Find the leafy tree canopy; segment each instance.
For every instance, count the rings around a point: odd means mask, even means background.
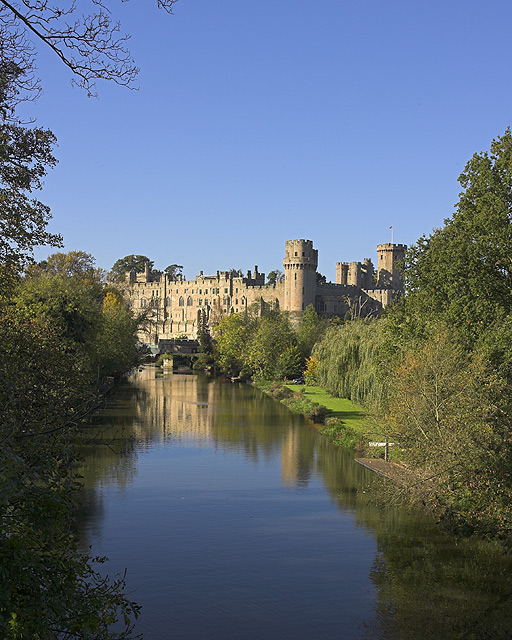
[[[112,268],[110,274],[111,279],[115,280],[124,281],[127,273],[133,270],[139,273],[143,273],[148,262],[150,270],[153,270],[154,262],[144,255],[136,255],[132,254],[116,260]]]
[[[28,277],[47,276],[60,276],[65,278],[78,277],[85,277],[93,279],[103,280],[104,273],[99,269],[95,269],[95,258],[89,253],[82,251],[71,251],[67,253],[56,253],[51,255],[45,260],[41,261],[35,265],[30,265],[27,270]]]
[[[48,167],[53,167],[57,163],[51,151],[56,141],[55,137],[50,131],[37,127],[26,127],[3,119],[0,123],[0,292],[5,292],[13,278],[32,260],[34,246],[47,244],[58,246],[63,242],[59,235],[49,233],[46,228],[51,215],[49,208],[31,196],[32,191],[40,189]],[[19,67],[7,61],[0,61],[0,98],[4,96],[4,103],[0,107],[6,109],[5,96],[12,91],[22,72]]]
[[[94,0],[66,3],[62,1],[54,3],[26,0],[15,2],[0,0],[0,37],[3,57],[19,66],[26,77],[8,95],[13,106],[30,95],[37,97],[41,89],[39,81],[34,72],[36,52],[33,42],[40,42],[47,46],[72,73],[73,83],[85,89],[89,96],[95,95],[95,82],[101,78],[123,86],[133,87],[138,69],[127,47],[128,35],[122,34],[120,24],[112,16],[112,7],[102,0]],[[176,0],[157,0],[157,6],[171,14]]]
[[[181,274],[181,273],[183,269],[183,265],[173,264],[171,264],[164,269],[164,273],[165,273],[171,278],[176,278],[177,275]]]
[[[279,270],[273,270],[268,273],[267,278],[267,285],[271,285],[270,286],[283,282],[285,277],[283,272]]]
[[[418,318],[433,314],[443,316],[448,323],[457,327],[466,345],[471,347],[485,329],[512,312],[512,132],[508,128],[504,135],[492,141],[489,152],[474,154],[459,177],[462,190],[453,216],[445,221],[445,227],[436,230],[429,236],[423,236],[408,252],[405,263],[405,279],[408,292],[407,313],[417,311]]]

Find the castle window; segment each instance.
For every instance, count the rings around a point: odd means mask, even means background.
[[[141,307],[144,308],[146,307],[146,300],[147,299],[143,298],[141,300]]]
[[[200,306],[202,306],[203,302],[203,300],[201,299],[199,299],[198,304]]]
[[[295,252],[295,256],[298,256],[298,254],[299,253]]]
[[[235,292],[238,293],[238,288],[236,288]]]
[[[208,289],[205,289],[204,291],[205,295],[208,294]]]
[[[225,292],[227,295],[228,291],[228,288],[225,288],[224,290],[224,294]]]
[[[179,306],[184,306],[184,300],[183,296],[180,296],[179,301]]]
[[[302,255],[303,258],[305,256],[305,252],[303,250]]]
[[[187,306],[191,306],[193,304],[192,297],[190,296],[188,296],[187,301]]]
[[[238,299],[236,299],[235,302],[236,305],[238,305]]]

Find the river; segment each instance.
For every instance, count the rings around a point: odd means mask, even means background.
[[[383,640],[495,640],[512,637],[512,559],[491,543],[459,541],[443,534],[425,513],[412,512],[375,499],[381,479],[353,462],[353,453],[331,445],[310,423],[248,385],[235,385],[191,375],[163,375],[150,366],[119,387],[88,432],[93,443],[84,449],[83,478],[83,505],[78,524],[82,550],[111,558],[106,567],[110,574],[127,569],[128,592],[143,608],[136,629],[147,640],[189,639],[250,640],[298,639]]]

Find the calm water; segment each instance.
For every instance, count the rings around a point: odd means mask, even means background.
[[[444,536],[425,516],[374,503],[376,477],[354,463],[352,454],[333,446],[306,421],[254,389],[185,375],[160,376],[149,367],[117,391],[90,434],[96,445],[87,449],[84,465],[84,506],[79,525],[83,549],[109,557],[108,573],[128,569],[128,585],[132,598],[144,607],[137,629],[146,639],[309,639],[376,639],[395,640],[512,638],[512,561],[489,544],[461,543]]]

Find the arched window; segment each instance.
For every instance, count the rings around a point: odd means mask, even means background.
[[[146,300],[147,299],[143,298],[141,300],[141,307],[144,308],[146,307]]]
[[[187,306],[192,306],[193,302],[193,301],[191,296],[188,296],[187,301]]]
[[[184,306],[184,300],[183,296],[180,296],[179,301],[179,306]]]

